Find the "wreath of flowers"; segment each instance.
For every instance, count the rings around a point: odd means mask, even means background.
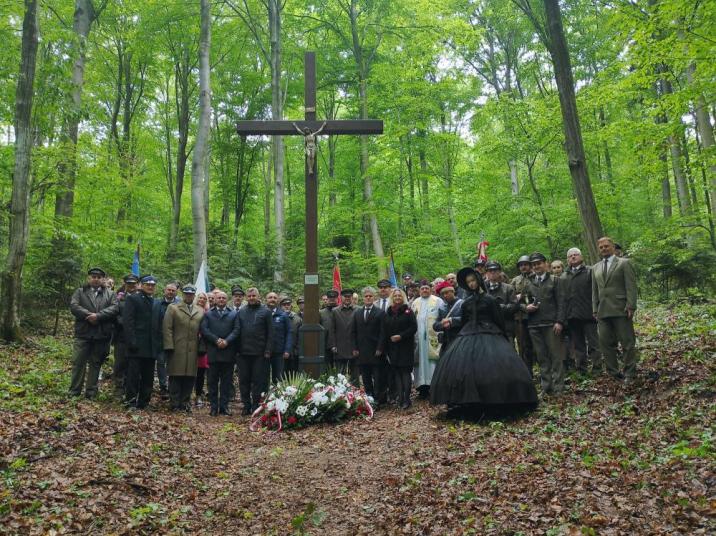
[[[291,373],[283,380],[271,386],[263,401],[253,414],[251,419],[250,430],[255,431],[262,429],[277,431],[284,429],[294,429],[324,422],[334,423],[357,417],[373,418],[372,398],[362,390],[353,386],[345,375],[331,370],[316,381],[303,373]]]

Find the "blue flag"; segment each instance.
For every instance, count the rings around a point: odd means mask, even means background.
[[[393,288],[395,288],[398,286],[394,260],[392,250],[390,255],[389,272],[389,280]]]
[[[132,274],[138,277],[140,276],[140,251],[139,244],[137,244],[137,247],[134,253],[131,269]]]

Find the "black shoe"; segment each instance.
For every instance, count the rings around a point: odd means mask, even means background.
[[[210,412],[210,416],[214,416],[212,417],[218,416],[218,410],[216,409],[211,409]]]
[[[228,409],[220,409],[219,411],[219,415],[231,416],[234,414]]]

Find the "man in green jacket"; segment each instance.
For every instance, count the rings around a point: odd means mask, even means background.
[[[116,294],[102,285],[102,279],[107,276],[102,269],[94,267],[88,271],[87,284],[73,292],[70,304],[70,309],[75,319],[75,342],[71,383],[69,393],[73,396],[80,396],[84,387],[86,398],[91,399],[97,396],[99,374],[102,363],[109,353],[114,320],[119,311]]]
[[[636,342],[633,324],[633,319],[637,306],[637,286],[635,273],[628,258],[615,256],[615,242],[608,236],[598,239],[598,246],[602,260],[592,267],[592,303],[594,317],[598,320],[599,338],[599,345],[605,361],[607,372],[616,379],[624,378],[628,384],[635,380],[637,359]],[[617,349],[621,342],[624,366],[623,376],[620,371],[617,356]]]

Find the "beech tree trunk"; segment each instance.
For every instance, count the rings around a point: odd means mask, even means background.
[[[716,160],[712,154],[712,148],[715,144],[714,133],[711,123],[705,99],[702,93],[699,92],[694,102],[694,113],[697,129],[700,137],[701,145],[709,162],[705,165],[708,175],[710,175],[709,188],[710,205],[712,217],[716,219]],[[687,69],[687,80],[690,84],[694,84],[693,75],[696,66],[692,63]]]
[[[194,264],[195,274],[199,271],[201,263],[207,259],[207,239],[206,196],[208,191],[207,160],[208,154],[211,114],[210,69],[211,19],[211,0],[201,0],[200,5],[199,79],[199,118],[191,171],[192,214],[194,249]]]
[[[568,163],[581,216],[585,241],[592,261],[598,259],[597,241],[604,233],[593,194],[585,155],[577,106],[570,58],[561,20],[561,13],[558,0],[544,0],[546,19],[546,33],[548,40],[550,54],[554,68],[563,120],[563,125],[565,136],[565,148],[568,158]]]
[[[96,20],[97,16],[92,0],[75,0],[75,8],[73,20],[74,42],[73,41],[74,59],[72,67],[70,96],[66,120],[66,133],[68,146],[66,150],[66,161],[63,162],[61,170],[63,173],[62,184],[55,197],[55,218],[70,218],[73,214],[74,192],[77,168],[77,154],[78,130],[82,109],[82,99],[86,54],[86,44],[91,28],[92,23]]]
[[[379,277],[387,277],[387,271],[382,261],[385,256],[377,218],[376,209],[373,198],[372,178],[369,173],[369,162],[368,137],[363,134],[360,138],[360,168],[363,185],[364,200],[367,208],[369,225],[374,254],[379,260]],[[359,33],[358,23],[359,9],[357,5],[357,0],[351,0],[348,14],[350,22],[353,54],[356,65],[359,85],[360,119],[368,119],[367,82],[370,66],[375,49],[368,55],[371,57],[365,57]]]
[[[25,0],[25,10],[22,29],[21,62],[16,92],[14,129],[15,133],[15,158],[12,183],[13,187],[10,207],[9,240],[8,252],[2,278],[2,315],[1,322],[2,338],[7,341],[22,341],[23,337],[19,323],[22,286],[22,272],[26,255],[29,232],[29,211],[31,187],[30,180],[31,155],[33,143],[31,123],[38,39],[37,0]]]
[[[281,283],[284,278],[283,272],[285,263],[285,200],[284,177],[284,145],[282,136],[273,136],[272,143],[274,174],[274,201],[276,244],[276,267],[274,271],[274,280]],[[268,0],[268,11],[270,34],[270,53],[272,104],[272,119],[279,120],[283,118],[282,108],[281,71],[282,56],[281,33],[281,13],[283,0]]]

